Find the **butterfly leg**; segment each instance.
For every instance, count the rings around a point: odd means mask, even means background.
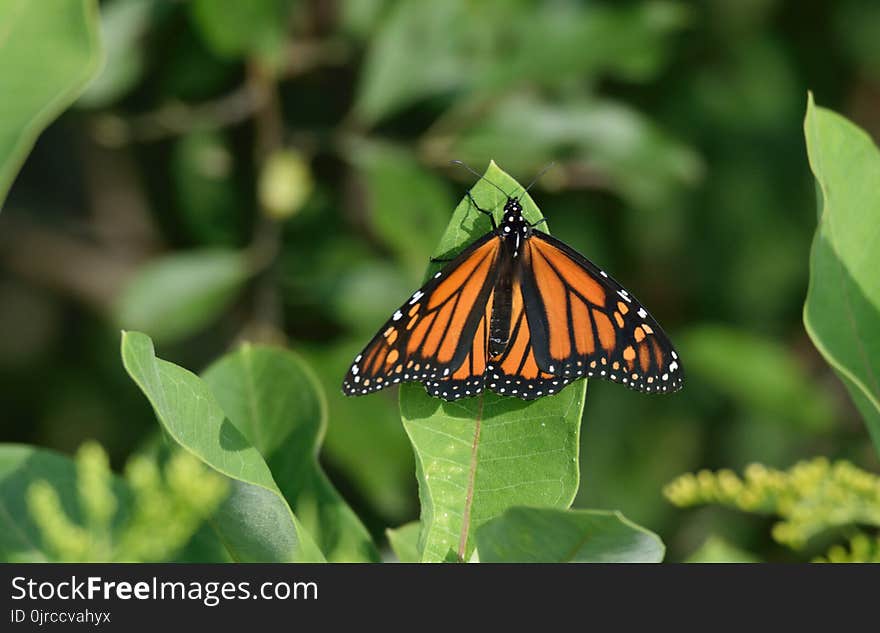
[[[493,215],[492,212],[481,208],[476,202],[469,190],[467,196],[471,204],[481,213],[488,216],[491,222],[494,231],[497,231],[498,228]]]
[[[546,218],[542,218],[542,219],[530,224],[530,227],[533,228],[543,223],[547,222]]]

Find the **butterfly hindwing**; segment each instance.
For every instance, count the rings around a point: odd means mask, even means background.
[[[412,295],[391,317],[356,358],[343,381],[343,392],[349,395],[361,395],[404,381],[434,381],[451,376],[471,358],[477,333],[485,318],[486,309],[497,275],[497,261],[500,250],[500,239],[491,232],[468,247]]]
[[[512,303],[511,310],[510,329],[506,349],[498,357],[490,359],[486,371],[486,385],[498,394],[518,397],[522,399],[529,400],[556,393],[573,379],[569,376],[552,374],[541,368],[536,359],[536,345],[525,305],[525,292],[518,280],[513,284],[511,298]]]

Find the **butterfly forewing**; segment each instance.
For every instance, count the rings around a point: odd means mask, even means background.
[[[431,395],[448,400],[453,400],[481,393],[485,386],[485,374],[487,366],[487,351],[489,343],[490,331],[489,327],[493,308],[493,292],[489,298],[484,308],[470,346],[464,359],[448,377],[425,381],[425,388]]]
[[[493,233],[489,233],[469,247],[434,276],[395,312],[354,361],[343,382],[343,391],[349,395],[361,395],[404,381],[434,381],[452,376],[472,354],[475,339],[484,317],[497,274],[497,263],[501,242]],[[477,355],[477,363],[485,361]]]

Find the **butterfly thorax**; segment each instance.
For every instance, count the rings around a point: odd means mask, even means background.
[[[530,223],[526,221],[522,213],[522,206],[516,198],[509,198],[504,208],[504,215],[502,221],[497,230],[498,234],[502,239],[509,256],[515,260],[522,254],[524,241],[531,236],[532,228]]]

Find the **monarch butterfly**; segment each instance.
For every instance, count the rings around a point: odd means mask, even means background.
[[[528,187],[516,199],[490,182],[506,196],[502,222],[497,224],[491,211],[481,208],[469,191],[467,200],[491,222],[491,230],[465,248],[397,309],[353,362],[343,382],[343,392],[348,396],[364,395],[401,382],[421,381],[429,394],[450,401],[491,390],[499,394],[529,400],[553,394],[575,379],[594,376],[623,384],[640,392],[659,393],[679,391],[684,383],[678,354],[657,322],[632,295],[605,272],[567,245],[534,227],[544,221],[531,223],[524,219],[520,202]]]

